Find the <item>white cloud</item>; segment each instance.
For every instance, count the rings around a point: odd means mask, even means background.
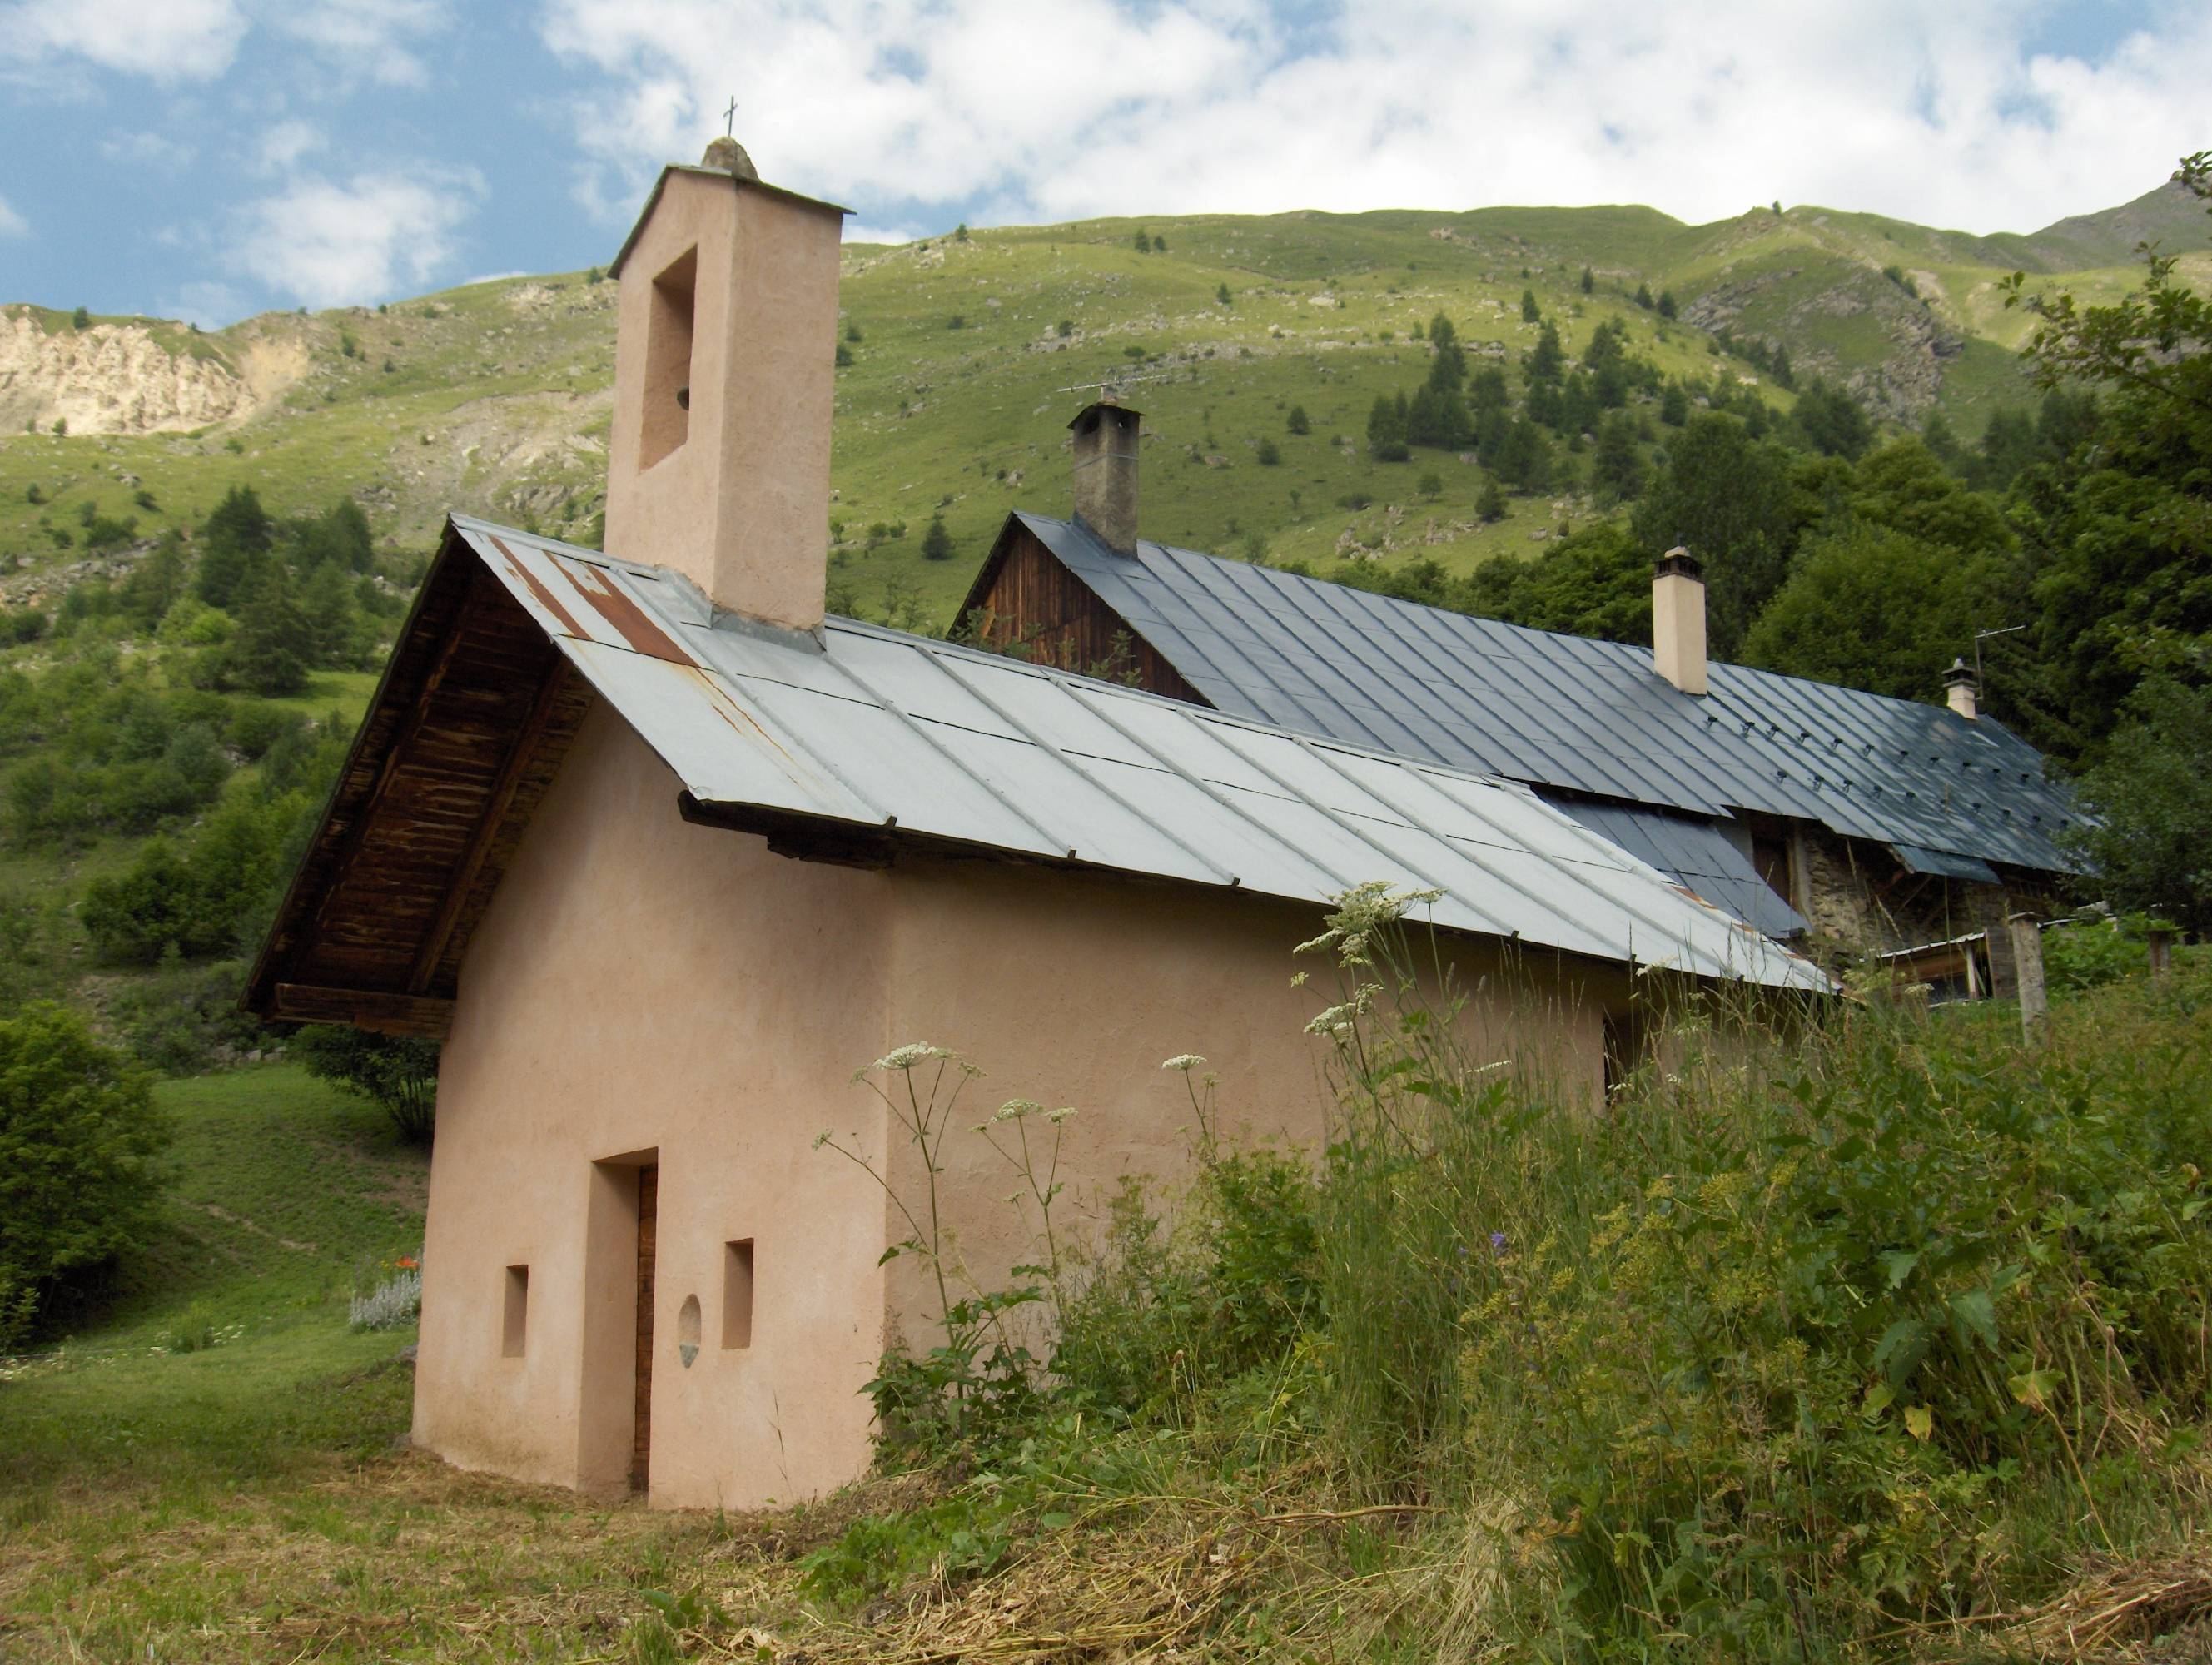
[[[269,24],[307,45],[349,78],[366,79],[384,85],[419,85],[427,80],[427,68],[418,52],[424,38],[446,29],[450,21],[444,0],[275,0],[264,13]]]
[[[103,157],[141,168],[179,169],[189,166],[196,155],[195,147],[162,134],[150,131],[118,133],[100,140],[100,149]]]
[[[1820,0],[1780,8],[1761,0],[1651,0],[1631,11],[1613,0],[1435,0],[1346,5],[1318,23],[1252,0],[1164,0],[1139,9],[1096,0],[549,0],[544,34],[556,52],[605,76],[606,90],[581,103],[581,143],[607,173],[592,190],[626,213],[660,161],[696,156],[732,88],[740,100],[738,130],[767,178],[906,221],[981,200],[1006,218],[1058,219],[1106,213],[1648,202],[1688,220],[1716,219],[1773,199],[1869,210],[1973,230],[2026,229],[2141,193],[2203,142],[2202,88],[2212,82],[2212,9],[2173,9],[2157,30],[2123,39],[2096,60],[2027,53],[2021,8],[2004,0]]]
[[[890,229],[848,220],[844,224],[842,241],[848,243],[902,245],[914,240],[919,234],[910,231]]]
[[[30,234],[30,228],[27,222],[3,197],[0,197],[0,238],[27,237]]]
[[[312,123],[293,118],[276,123],[264,131],[254,147],[253,159],[256,170],[264,173],[287,172],[309,154],[320,149],[328,143],[324,133]]]
[[[404,284],[421,287],[449,267],[458,252],[454,235],[469,217],[483,187],[473,171],[418,170],[359,174],[343,183],[305,176],[246,209],[225,258],[239,277],[257,283],[315,308],[386,298]]]
[[[76,61],[112,70],[143,75],[161,82],[208,79],[228,70],[247,25],[234,0],[20,0],[0,11],[0,64],[26,68]]]

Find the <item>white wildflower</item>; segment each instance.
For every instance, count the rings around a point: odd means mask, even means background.
[[[1061,1123],[1073,1115],[1076,1112],[1073,1106],[1063,1106],[1048,1112],[1047,1115],[1048,1121],[1054,1125]]]
[[[915,1042],[900,1047],[876,1060],[870,1067],[875,1070],[893,1073],[908,1072],[927,1062],[951,1058],[950,1050],[927,1043]]]
[[[1016,1097],[1006,1102],[993,1115],[992,1121],[1002,1121],[1023,1119],[1033,1115],[1043,1113],[1044,1108],[1040,1102]]]
[[[1207,1061],[1202,1055],[1184,1053],[1164,1060],[1159,1067],[1164,1070],[1188,1073],[1197,1066]]]

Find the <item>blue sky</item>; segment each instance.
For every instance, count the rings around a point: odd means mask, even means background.
[[[2168,4],[1791,0],[1495,0],[1484,5],[1204,0],[0,0],[0,299],[224,322],[270,307],[378,301],[498,272],[574,269],[610,258],[660,161],[696,159],[728,95],[763,177],[849,204],[861,236],[1109,214],[1637,201],[1700,221],[1775,199],[1875,211],[1977,231],[2024,229],[2128,199],[2158,183],[2180,153],[2211,143],[2212,8]]]

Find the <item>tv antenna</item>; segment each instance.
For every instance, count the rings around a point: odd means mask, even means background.
[[[1984,688],[1981,645],[1985,639],[1999,637],[2024,631],[2030,628],[2027,624],[1976,632],[1972,640],[1977,690]]]
[[[1151,372],[1141,374],[1134,374],[1085,384],[1078,384],[1056,389],[1060,393],[1097,392],[1103,398],[1115,397],[1121,388],[1146,382],[1169,379],[1169,372]]]

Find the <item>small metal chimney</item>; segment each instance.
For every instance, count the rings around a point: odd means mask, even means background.
[[[1115,553],[1134,556],[1138,538],[1139,411],[1103,399],[1086,406],[1068,424],[1073,435],[1074,519]]]
[[[1948,707],[1954,712],[1969,720],[1977,720],[1978,689],[1977,673],[1960,658],[1954,658],[1954,664],[1943,678]]]
[[[1700,564],[1685,547],[1677,545],[1655,562],[1653,583],[1654,666],[1659,675],[1686,695],[1703,696],[1708,692],[1705,592]]]

